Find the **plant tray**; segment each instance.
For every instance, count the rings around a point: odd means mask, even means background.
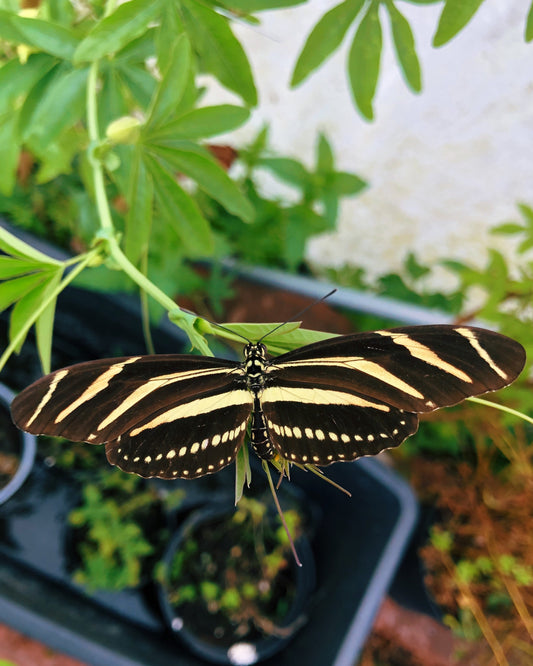
[[[90,594],[72,581],[66,549],[67,515],[79,494],[79,488],[63,473],[40,460],[16,496],[0,507],[0,621],[54,648],[95,666],[200,666],[203,662],[187,651],[165,624],[157,600],[157,590],[154,582],[127,592]],[[313,544],[316,567],[316,588],[306,622],[283,652],[263,663],[280,666],[301,664],[323,666],[351,666],[360,653],[382,599],[400,563],[417,518],[417,504],[409,485],[373,458],[327,467],[327,475],[352,493],[352,499],[311,474],[296,470],[290,482],[307,494],[310,502],[320,508]],[[58,300],[53,367],[106,356],[143,353],[143,339],[138,310],[128,301],[68,288]],[[3,381],[17,390],[34,380],[40,373],[31,339],[3,373]],[[232,487],[234,470],[232,465],[218,474],[194,481],[154,482],[185,485],[190,504],[206,501],[206,496],[216,497],[225,483]],[[156,333],[155,348],[162,353],[183,351],[184,341],[170,325]]]

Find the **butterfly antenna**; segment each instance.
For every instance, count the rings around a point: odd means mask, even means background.
[[[293,539],[291,535],[282,510],[279,502],[269,468],[267,460],[262,460],[262,465],[267,477],[271,492],[281,521],[287,535],[292,553],[296,562],[297,566],[301,567],[302,564],[297,554]]]
[[[284,322],[280,324],[260,338],[257,343],[259,343],[283,326],[288,323],[294,321],[300,317],[311,308],[322,302],[334,294],[338,290],[335,288],[329,292],[325,295],[318,299],[317,299],[308,305],[289,319]]]

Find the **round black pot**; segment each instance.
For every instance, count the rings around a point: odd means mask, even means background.
[[[281,629],[287,629],[286,635],[261,635],[252,641],[247,638],[240,640],[236,638],[228,644],[228,639],[218,645],[214,636],[201,635],[194,621],[181,617],[180,610],[171,603],[167,593],[168,585],[164,580],[159,587],[159,600],[166,622],[175,635],[195,654],[210,663],[247,666],[266,659],[281,651],[290,641],[299,628],[305,624],[305,614],[315,583],[315,572],[314,559],[309,540],[304,536],[297,540],[295,546],[302,565],[298,567],[291,554],[291,573],[295,586],[295,593],[288,611],[281,622],[275,624]],[[166,578],[175,554],[180,550],[188,538],[202,524],[226,517],[230,513],[226,507],[212,505],[193,512],[176,532],[170,542],[164,558]]]
[[[0,488],[0,505],[5,503],[17,492],[31,472],[34,462],[36,450],[36,439],[33,435],[20,431],[12,422],[9,408],[15,394],[4,385],[0,383],[0,454],[4,456],[4,460],[13,459],[16,465],[14,473],[10,470],[6,475],[7,480]],[[0,484],[4,478],[3,473],[0,477]]]

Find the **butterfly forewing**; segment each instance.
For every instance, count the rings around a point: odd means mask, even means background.
[[[274,359],[270,370],[276,381],[289,381],[297,385],[324,383],[336,388],[352,390],[407,411],[424,412],[455,404],[468,397],[499,389],[514,381],[524,366],[525,354],[521,345],[508,337],[480,328],[438,325],[409,327],[338,337],[301,348]]]

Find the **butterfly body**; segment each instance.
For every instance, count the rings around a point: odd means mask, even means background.
[[[484,329],[459,326],[417,326],[343,336],[302,347],[270,360],[262,342],[245,346],[243,363],[190,355],[153,355],[91,361],[55,371],[23,390],[12,404],[13,419],[23,429],[36,434],[50,434],[95,444],[105,443],[107,459],[124,470],[148,477],[193,478],[213,473],[233,462],[249,430],[252,449],[265,461],[277,456],[291,463],[323,466],[376,453],[399,444],[418,428],[418,414],[458,403],[465,398],[498,389],[514,381],[525,363],[524,349],[512,339]]]

